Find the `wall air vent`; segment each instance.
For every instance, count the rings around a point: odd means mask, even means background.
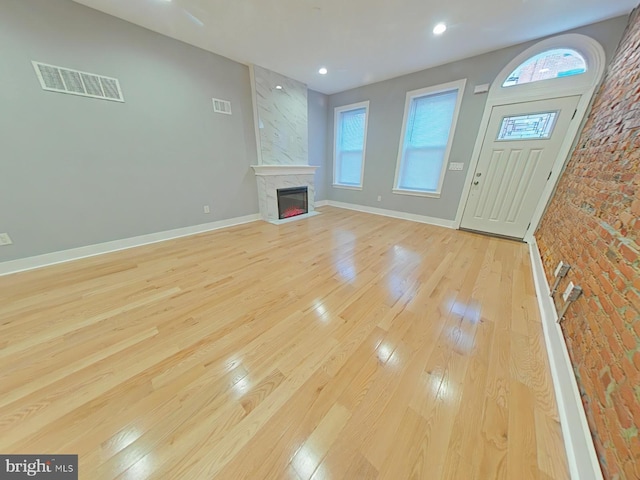
[[[32,62],[37,76],[44,90],[120,102],[124,102],[124,97],[118,80],[113,78],[46,64],[34,61]]]
[[[212,98],[213,102],[214,112],[219,113],[230,115],[232,114],[231,109],[231,102],[229,101]]]

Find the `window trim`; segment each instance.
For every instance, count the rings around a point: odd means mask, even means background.
[[[465,91],[466,79],[463,79],[455,81],[410,91],[407,92],[406,96],[403,121],[396,165],[395,174],[392,192],[396,194],[435,198],[440,198],[448,164],[462,101]],[[400,169],[403,155],[405,138],[407,134],[407,129],[408,119],[413,99],[424,96],[458,90],[451,128],[445,151],[437,189],[433,192],[428,192],[417,190],[403,189],[398,186]]]
[[[561,77],[557,76],[548,78],[510,85],[504,85],[507,81],[517,70],[522,68],[526,64],[532,61],[535,57],[561,50],[566,50],[572,52],[581,58],[585,65],[584,71],[576,74],[569,75],[569,77],[575,77],[589,73],[589,66],[587,57],[577,49],[572,47],[557,47],[553,48],[550,48],[532,55],[527,58],[514,68],[512,72],[505,77],[500,84],[500,88],[511,88],[526,85],[528,84],[542,82],[550,80],[555,80],[568,77],[565,76]]]
[[[366,149],[368,128],[369,110],[369,100],[341,106],[339,106],[334,108],[334,127],[333,150],[333,177],[332,186],[336,188],[340,188],[352,190],[363,190],[363,184],[366,154]],[[348,111],[361,109],[365,108],[365,115],[364,132],[362,156],[362,160],[359,185],[351,185],[339,183],[337,181],[337,145],[339,121],[340,114]]]
[[[601,45],[593,39],[587,36],[579,34],[565,34],[543,40],[524,50],[505,65],[492,83],[488,94],[487,103],[496,104],[517,103],[526,101],[575,95],[582,95],[587,91],[591,90],[595,84],[599,84],[605,68],[606,60],[605,53]],[[503,83],[515,69],[535,55],[558,48],[571,49],[577,51],[585,60],[588,69],[584,74],[565,77],[559,77],[507,87],[502,87]]]

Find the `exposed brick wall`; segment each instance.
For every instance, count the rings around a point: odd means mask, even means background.
[[[573,265],[569,275],[561,285],[561,292],[570,280],[583,288],[584,294],[570,309],[562,325],[605,479],[640,479],[640,289],[639,234],[640,228],[640,18],[636,9],[613,60],[570,161],[536,236],[549,283],[553,284],[553,272],[559,260],[563,260]]]

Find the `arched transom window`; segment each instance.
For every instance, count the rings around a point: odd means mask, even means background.
[[[518,66],[506,79],[503,83],[501,87],[507,87],[540,81],[550,79],[584,74],[587,70],[587,64],[584,57],[575,50],[566,48],[557,48],[545,51],[529,58]]]

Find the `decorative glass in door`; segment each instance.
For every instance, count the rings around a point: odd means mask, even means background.
[[[512,116],[503,117],[496,141],[510,141],[538,139],[547,139],[551,137],[558,112],[553,110],[552,112],[547,112],[532,114]]]

